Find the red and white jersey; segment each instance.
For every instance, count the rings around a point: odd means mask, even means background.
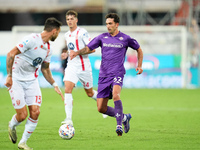
[[[69,31],[65,33],[65,39],[67,44],[68,50],[69,54],[71,49],[72,50],[77,51],[83,48],[89,43],[91,39],[87,31],[83,28],[76,27],[78,28],[74,31],[73,32]],[[79,55],[72,59],[71,61],[69,57],[68,58],[68,62],[67,67],[72,67],[78,72],[87,70],[91,71],[91,66],[90,61],[87,54],[85,55]]]
[[[41,37],[41,34],[40,34],[33,33],[25,37],[24,38],[24,39],[16,45],[19,50],[21,53],[18,55],[16,55],[14,61],[12,70],[12,74],[13,78],[14,78],[21,81],[28,81],[36,79],[38,76],[38,70],[43,62],[43,61],[48,62],[50,62],[52,51],[50,48],[50,42],[44,43]]]

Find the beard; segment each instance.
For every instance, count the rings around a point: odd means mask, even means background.
[[[58,37],[52,36],[50,40],[52,41],[56,41],[54,40]]]

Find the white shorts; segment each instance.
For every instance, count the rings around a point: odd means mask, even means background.
[[[11,97],[12,103],[15,109],[20,109],[24,107],[25,105],[29,106],[32,105],[36,105],[41,106],[42,101],[42,97],[41,92],[39,85],[38,80],[28,81],[20,81],[13,79],[13,83],[12,87],[9,91]]]
[[[89,89],[93,87],[93,82],[92,71],[81,71],[77,72],[74,70],[70,68],[72,67],[67,67],[65,70],[65,74],[63,80],[64,81],[70,81],[74,83],[76,85],[79,80],[85,89]]]

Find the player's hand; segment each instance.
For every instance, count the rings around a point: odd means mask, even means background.
[[[6,81],[6,83],[4,84],[8,89],[6,90],[10,90],[12,86],[12,76],[7,76]]]
[[[58,86],[55,86],[54,88],[57,93],[61,96],[62,100],[63,101],[64,101],[64,97],[62,93],[62,92]]]
[[[141,67],[137,67],[136,69],[137,75],[142,74],[143,70]]]
[[[71,60],[77,56],[77,54],[74,50],[70,50],[70,55],[69,53],[70,59]]]
[[[61,59],[63,59],[63,60],[67,58],[68,57],[68,53],[64,52],[61,54]]]

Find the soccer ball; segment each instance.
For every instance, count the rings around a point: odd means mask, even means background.
[[[73,126],[69,124],[64,124],[60,126],[59,131],[59,136],[63,139],[71,140],[69,139],[73,138],[74,134],[75,134],[75,130]]]

